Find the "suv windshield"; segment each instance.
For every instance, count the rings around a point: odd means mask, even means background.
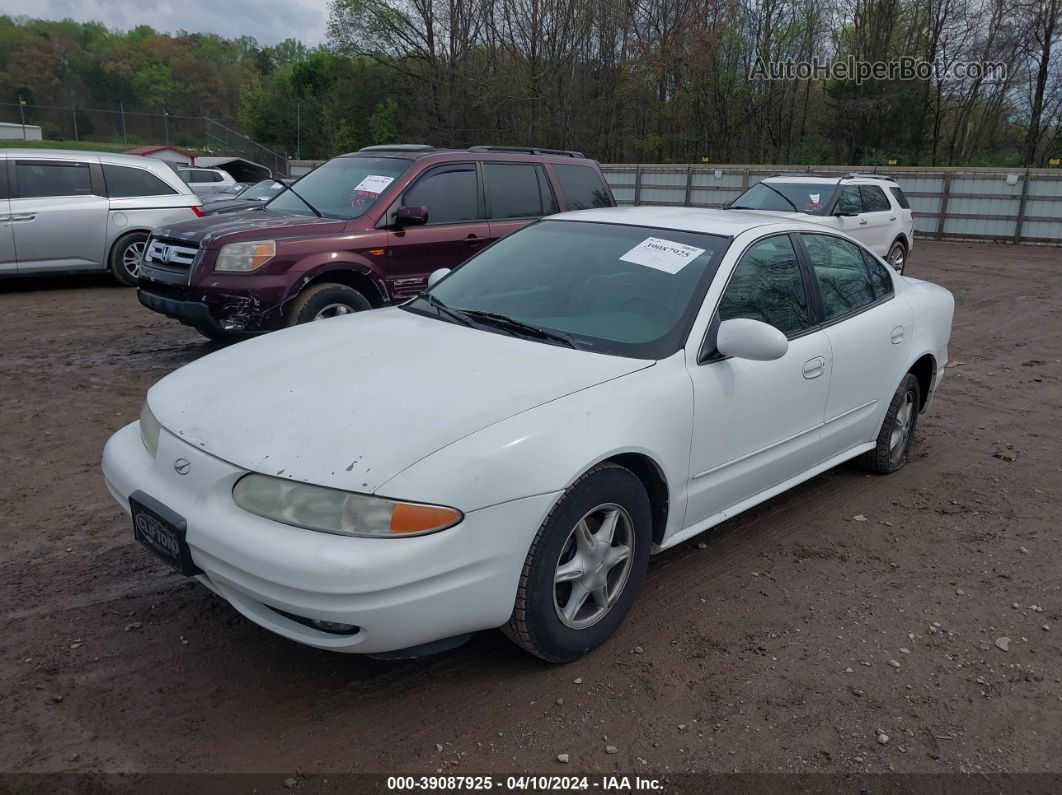
[[[337,157],[323,164],[301,178],[293,186],[294,192],[285,190],[265,205],[269,210],[295,214],[314,215],[313,211],[302,199],[312,205],[322,216],[341,219],[356,219],[373,206],[380,196],[412,163],[410,159],[383,157]]]
[[[645,359],[665,358],[681,347],[729,239],[720,236],[627,225],[550,220],[539,222],[503,239],[471,259],[405,309],[487,329],[540,340],[563,339],[580,349]]]
[[[821,183],[802,183],[786,181],[765,181],[752,186],[731,203],[730,209],[744,209],[783,212],[799,212],[811,215],[825,215],[832,201],[837,185]]]

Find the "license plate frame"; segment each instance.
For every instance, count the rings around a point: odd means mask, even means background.
[[[141,491],[135,491],[129,497],[134,537],[140,543],[175,570],[186,576],[193,576],[202,572],[194,563],[186,538],[187,530],[187,523],[185,519],[159,501]]]

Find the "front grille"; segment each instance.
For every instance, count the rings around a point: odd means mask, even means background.
[[[181,244],[161,238],[152,238],[149,243],[144,255],[144,262],[151,265],[182,269],[187,269],[191,267],[199,251],[198,247]]]

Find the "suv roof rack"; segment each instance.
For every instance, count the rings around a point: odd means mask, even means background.
[[[848,178],[864,178],[879,179],[892,182],[897,182],[894,178],[886,174],[862,172],[850,172],[845,176]]]
[[[585,155],[581,152],[573,150],[568,150],[520,146],[477,145],[468,147],[468,151],[481,152],[485,151],[492,152],[500,152],[521,153],[535,155],[550,155],[563,156],[575,158],[585,158]]]
[[[424,144],[385,144],[362,147],[357,151],[361,152],[388,151],[417,152],[435,151],[436,147]]]
[[[771,174],[769,178],[778,177],[811,177],[835,179],[844,178],[842,174],[837,173],[805,171],[807,172],[779,172]]]

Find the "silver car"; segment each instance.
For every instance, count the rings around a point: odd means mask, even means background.
[[[140,262],[149,233],[154,227],[200,217],[201,200],[168,164],[156,158],[93,152],[23,149],[0,149],[0,276],[82,271],[109,270],[121,284],[136,285]]]

